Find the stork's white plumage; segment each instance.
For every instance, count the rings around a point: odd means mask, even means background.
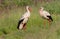
[[[53,21],[53,20],[49,12],[45,11],[43,7],[42,6],[39,10],[39,12],[40,16],[48,20],[49,22]]]
[[[26,6],[26,12],[20,19],[18,24],[17,29],[23,29],[27,26],[26,25],[27,22],[30,17],[31,8],[28,6]]]

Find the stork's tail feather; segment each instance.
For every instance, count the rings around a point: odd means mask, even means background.
[[[52,21],[53,21],[52,17],[50,16],[46,16]]]
[[[25,19],[20,19],[22,20],[19,20],[18,24],[17,29],[19,29],[21,22]]]

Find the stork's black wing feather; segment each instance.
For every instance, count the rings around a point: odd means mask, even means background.
[[[23,22],[24,19],[20,19],[22,20],[19,20],[18,24],[17,29],[19,29],[19,24],[20,26],[21,22]]]
[[[52,21],[53,21],[52,17],[50,16],[46,16]]]

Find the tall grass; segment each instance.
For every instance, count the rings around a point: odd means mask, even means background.
[[[20,19],[21,15],[26,11],[20,8],[14,10],[11,10],[9,11],[10,14],[1,14],[2,15],[2,18],[0,18],[0,26],[1,28],[0,28],[0,37],[2,35],[2,37],[1,38],[4,38],[4,39],[37,39],[38,38],[38,39],[56,39],[58,37],[56,36],[56,32],[58,36],[59,31],[58,30],[59,30],[59,26],[60,26],[59,22],[60,23],[60,18],[59,18],[60,16],[59,15],[52,14],[52,17],[53,17],[54,21],[50,26],[48,25],[47,21],[46,22],[47,23],[45,26],[43,22],[44,21],[40,16],[39,17],[38,8],[35,7],[32,7],[33,8],[33,11],[31,12],[31,16],[28,22],[26,27],[27,27],[26,31],[23,30],[20,30],[18,31],[16,27],[17,27],[18,20]],[[55,32],[55,31],[57,31]],[[52,33],[52,32],[54,32]],[[58,28],[58,29],[57,28]],[[53,34],[54,33],[54,34]],[[44,38],[43,38],[44,37]]]
[[[60,7],[59,2],[53,2],[49,3],[45,3],[41,4],[39,2],[38,6],[32,6],[32,9],[31,16],[28,22],[26,27],[27,27],[25,31],[23,30],[17,30],[17,25],[20,18],[23,13],[24,15],[25,9],[25,8],[20,7],[13,9],[12,9],[7,12],[4,11],[1,15],[0,13],[0,39],[60,39],[60,16],[59,11],[60,13],[59,9],[60,11],[59,7],[59,5]],[[39,16],[39,12],[38,11],[40,7],[40,6],[44,6],[45,10],[46,10],[50,12],[54,21],[53,21],[51,25],[49,25],[47,19],[46,21],[46,25],[44,25],[44,19],[43,19]]]

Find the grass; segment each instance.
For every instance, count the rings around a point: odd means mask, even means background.
[[[38,9],[40,7],[37,8],[33,6],[32,9],[33,7],[33,11],[31,12],[31,16],[27,24],[27,28],[24,32],[24,30],[17,30],[17,27],[18,21],[23,13],[25,12],[25,9],[21,8],[14,9],[10,10],[7,14],[5,11],[1,14],[0,15],[1,15],[0,18],[0,39],[60,39],[60,14],[55,13],[57,14],[53,13],[52,16],[54,21],[53,21],[51,25],[48,25],[47,19],[46,21],[46,25],[43,24],[44,19],[43,19],[39,16]],[[46,9],[48,9],[47,7]]]

